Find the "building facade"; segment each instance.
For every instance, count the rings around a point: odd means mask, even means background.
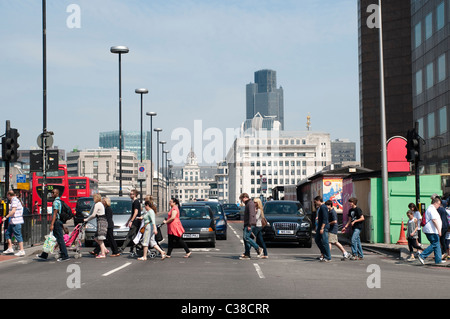
[[[277,186],[295,185],[302,180],[316,173],[331,164],[331,144],[329,133],[271,130],[255,130],[241,133],[241,137],[237,138],[228,153],[226,161],[228,165],[228,200],[232,203],[237,202],[241,193],[247,193],[252,197],[269,197],[273,188]]]
[[[412,34],[411,38],[412,46],[413,101],[413,112],[414,122],[419,122],[419,134],[425,141],[422,150],[420,169],[421,173],[432,174],[449,173],[450,143],[450,119],[449,115],[450,95],[450,55],[450,0],[412,0],[411,4],[412,24]]]
[[[356,143],[350,141],[346,139],[338,139],[331,142],[332,164],[338,164],[352,162],[356,162]]]
[[[255,82],[247,85],[246,90],[246,119],[249,120],[253,119],[258,113],[265,117],[272,117],[281,123],[281,128],[284,129],[284,92],[282,87],[278,88],[277,83],[276,71],[270,70],[262,70],[255,72]]]
[[[141,133],[137,131],[122,131],[122,150],[130,151],[135,153],[138,160],[150,160],[151,144],[151,136],[150,132],[143,131],[142,144],[142,153],[143,155],[141,159]],[[112,131],[110,132],[100,132],[99,137],[99,147],[101,148],[110,149],[115,148],[119,149],[119,131]]]

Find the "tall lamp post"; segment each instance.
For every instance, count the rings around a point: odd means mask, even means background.
[[[379,46],[380,54],[380,98],[381,130],[382,166],[382,186],[383,200],[384,222],[384,242],[389,245],[391,241],[390,234],[390,224],[388,180],[389,179],[387,163],[387,144],[386,121],[385,91],[384,55],[383,31],[382,10],[382,2],[383,1],[379,0],[379,20],[380,24],[379,33],[380,48]]]
[[[156,112],[147,112],[146,115],[150,117],[150,137],[151,141],[150,148],[150,163],[151,167],[150,172],[150,195],[153,196],[153,152],[153,137],[152,139],[153,133],[153,117],[158,115],[157,114]]]
[[[154,130],[157,134],[157,173],[156,175],[157,179],[157,205],[158,205],[157,209],[160,213],[161,212],[160,207],[160,199],[159,192],[160,194],[159,175],[159,144],[160,132],[163,130],[160,128],[155,128]]]
[[[140,94],[141,108],[140,127],[140,160],[142,164],[143,162],[143,96],[144,94],[148,94],[148,89],[142,88],[138,89],[136,89],[135,92],[136,94]],[[139,180],[140,186],[140,200],[142,204],[142,185],[143,179]]]
[[[121,76],[122,78],[121,63],[121,58],[122,54],[127,54],[129,51],[128,47],[124,46],[113,46],[110,50],[111,53],[119,55],[119,197],[123,196],[122,185],[122,142],[123,138],[122,133],[122,84]]]
[[[164,162],[164,156],[165,152],[164,145],[168,142],[164,141],[160,141],[161,146],[162,150],[161,155],[161,163],[162,167],[161,172],[163,185],[165,184],[164,181],[164,171],[165,167]],[[165,196],[164,191],[165,187],[163,187],[162,190],[161,195],[162,193],[162,206],[164,210],[166,209]],[[160,173],[158,171],[158,177]],[[158,181],[159,183],[159,178]]]

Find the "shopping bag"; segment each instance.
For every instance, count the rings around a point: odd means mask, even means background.
[[[54,249],[56,245],[57,244],[56,239],[53,235],[52,231],[49,235],[45,236],[45,241],[43,247],[43,251],[46,253],[53,253]]]

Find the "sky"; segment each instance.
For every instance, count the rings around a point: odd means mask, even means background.
[[[356,143],[359,157],[359,92],[357,2],[352,0],[61,0],[47,0],[47,129],[54,132],[54,145],[66,150],[98,148],[100,132],[119,130],[119,114],[118,55],[110,53],[111,46],[124,45],[131,51],[122,57],[122,128],[126,131],[140,131],[140,96],[134,92],[138,88],[148,88],[149,94],[144,96],[144,112],[158,112],[152,127],[162,127],[161,140],[166,140],[169,151],[178,141],[171,134],[179,128],[187,128],[194,136],[194,123],[201,121],[202,129],[217,128],[225,133],[227,128],[239,128],[246,116],[246,85],[254,81],[254,72],[263,69],[276,70],[278,85],[284,88],[285,118],[285,130],[302,131],[306,129],[307,115],[311,116],[311,131],[328,132],[332,139],[347,139]],[[42,31],[42,0],[0,0],[0,40],[4,45],[0,54],[0,132],[4,132],[7,119],[20,133],[20,150],[38,147],[36,141],[43,128]],[[144,117],[144,129],[149,131],[150,119]]]

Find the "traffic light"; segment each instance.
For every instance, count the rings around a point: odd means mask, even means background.
[[[408,162],[412,162],[421,161],[420,154],[421,156],[420,147],[420,137],[418,134],[416,129],[415,129],[408,131],[406,149],[407,147],[407,153],[406,158]]]
[[[19,149],[18,139],[20,135],[17,129],[8,129],[6,132],[6,136],[2,138],[2,159],[3,161],[12,162],[16,162],[18,158],[18,147]]]

